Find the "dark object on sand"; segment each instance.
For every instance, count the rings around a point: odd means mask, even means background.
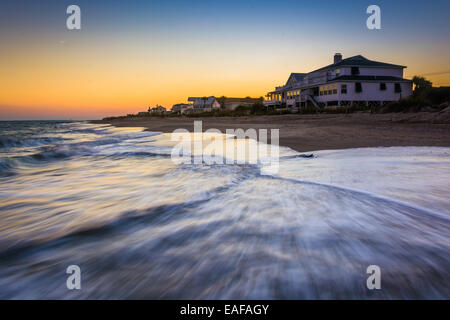
[[[282,159],[286,159],[303,158],[314,158],[314,154],[298,154],[300,155],[286,156],[282,157]]]
[[[314,158],[314,154],[302,154],[298,155],[298,157],[305,158]]]

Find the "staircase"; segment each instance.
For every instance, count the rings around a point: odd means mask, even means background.
[[[306,94],[306,100],[309,101],[307,100],[311,101],[316,108],[321,108],[321,106],[317,102],[312,95],[308,94],[307,96]]]

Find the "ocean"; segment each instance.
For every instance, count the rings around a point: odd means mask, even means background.
[[[307,158],[288,148],[280,147],[279,170],[273,173],[264,172],[259,164],[177,164],[170,159],[174,143],[168,134],[146,131],[142,128],[119,128],[82,122],[19,121],[0,123],[0,299],[359,299],[450,299],[450,148],[432,147],[397,147],[315,151],[313,157]],[[81,290],[69,290],[65,283],[70,275],[65,272],[70,265],[80,266],[81,274]],[[381,271],[381,289],[367,288],[368,267],[374,265]]]

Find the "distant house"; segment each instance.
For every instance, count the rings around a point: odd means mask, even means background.
[[[338,53],[334,57],[334,63],[308,73],[291,73],[285,85],[277,87],[266,95],[265,105],[273,107],[290,108],[298,109],[310,105],[317,107],[334,107],[355,105],[378,106],[410,96],[412,92],[412,81],[403,78],[403,71],[406,67],[404,66],[370,60],[360,55],[342,59],[342,54]]]
[[[193,103],[193,112],[205,112],[220,109],[220,104],[214,96],[209,96],[211,97],[189,97],[188,100],[189,101]]]
[[[261,98],[249,98],[251,97],[243,98],[235,98],[221,97],[223,98],[218,98],[218,100],[220,104],[222,109],[230,110],[234,110],[239,106],[248,106],[252,105],[256,103],[260,103],[262,104],[264,100],[261,96]]]
[[[149,115],[149,112],[138,112],[138,116],[144,116]]]
[[[172,106],[171,111],[174,113],[182,114],[187,113],[193,108],[193,104],[190,104],[180,103]]]
[[[157,106],[152,108],[150,107],[149,106],[148,112],[154,114],[161,114],[166,113],[166,108],[162,106],[158,105]]]

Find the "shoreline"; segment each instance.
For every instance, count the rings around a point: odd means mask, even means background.
[[[148,130],[166,133],[171,133],[176,129],[183,128],[193,132],[193,121],[202,121],[203,131],[212,128],[216,128],[223,132],[227,129],[280,129],[280,146],[288,147],[300,152],[309,152],[321,150],[345,149],[352,148],[375,147],[412,146],[431,146],[450,147],[450,112],[445,110],[437,113],[400,113],[378,114],[363,113],[341,114],[325,114],[303,115],[298,114],[262,116],[189,118],[185,117],[140,117],[106,120],[93,120],[89,123],[100,124],[108,124],[118,127],[144,127]]]

